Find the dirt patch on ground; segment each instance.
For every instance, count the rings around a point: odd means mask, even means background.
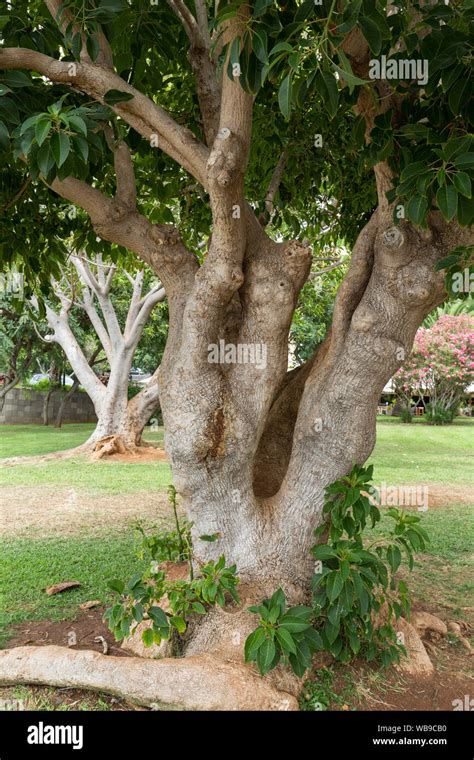
[[[0,527],[0,535],[5,536],[26,537],[69,536],[85,533],[92,535],[100,530],[118,531],[130,526],[138,519],[145,524],[169,524],[171,517],[170,507],[166,495],[160,492],[141,491],[130,494],[91,496],[85,494],[80,489],[45,486],[37,486],[33,488],[26,486],[5,486],[1,488]]]
[[[158,461],[170,461],[166,453],[163,449],[151,447],[143,447],[133,452],[125,453],[115,453],[99,461],[102,463],[109,461],[114,461],[133,464],[140,463],[150,463]]]
[[[28,645],[55,645],[67,646],[72,640],[71,633],[77,642],[71,649],[94,650],[103,653],[103,643],[94,639],[100,635],[106,641],[109,653],[114,656],[129,656],[127,652],[120,649],[120,642],[116,642],[102,619],[105,608],[101,607],[79,615],[74,619],[54,622],[48,621],[36,621],[13,626],[9,629],[13,637],[8,641],[7,648]],[[79,689],[27,686],[29,687],[6,687],[0,689],[0,699],[22,700],[24,709],[29,710],[81,709],[122,711],[133,709],[140,709],[122,699]]]
[[[421,678],[401,676],[392,670],[383,671],[383,685],[380,681],[381,671],[373,671],[376,676],[376,681],[371,679],[371,674],[367,666],[359,666],[356,678],[360,683],[356,688],[357,696],[352,706],[359,710],[410,711],[416,710],[437,711],[452,711],[456,705],[456,700],[464,700],[465,695],[472,694],[474,686],[474,672],[468,671],[470,658],[466,657],[465,651],[457,645],[446,642],[439,651],[439,657],[434,656],[430,651],[430,657],[437,671],[431,676]]]
[[[99,636],[105,640],[109,653],[115,656],[129,656],[126,652],[120,648],[120,642],[115,642],[114,638],[107,626],[102,619],[106,607],[98,607],[79,614],[75,618],[61,621],[35,621],[12,626],[8,629],[12,636],[8,641],[7,648],[29,645],[53,645],[68,646],[72,649],[79,650],[93,650],[103,653],[103,642],[94,640]]]

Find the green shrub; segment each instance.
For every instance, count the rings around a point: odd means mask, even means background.
[[[313,607],[301,606],[286,609],[285,593],[280,589],[269,599],[248,610],[260,615],[259,625],[245,642],[246,661],[256,661],[261,673],[269,672],[281,660],[290,665],[297,675],[302,676],[311,663],[314,651],[326,651],[345,664],[359,654],[369,661],[379,657],[384,666],[399,660],[401,653],[405,653],[403,642],[399,641],[393,623],[403,614],[409,616],[408,588],[404,582],[396,580],[395,575],[402,561],[402,552],[406,552],[409,568],[413,569],[413,553],[424,549],[429,539],[417,516],[394,508],[388,509],[386,514],[394,521],[392,527],[365,547],[363,542],[364,532],[370,521],[372,529],[380,519],[377,491],[369,484],[374,469],[354,466],[351,473],[328,487],[323,512],[329,523],[328,542],[316,544],[312,552],[318,564],[312,581]],[[384,624],[375,625],[375,618],[383,606]],[[322,524],[316,531],[316,537],[328,531],[328,524]]]
[[[427,404],[425,418],[428,424],[440,425],[452,423],[456,415],[456,409],[446,407],[446,406],[438,402],[438,403]]]

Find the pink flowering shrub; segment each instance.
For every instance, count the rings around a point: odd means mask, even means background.
[[[474,380],[474,317],[466,314],[457,316],[442,315],[431,328],[420,328],[416,335],[412,352],[393,378],[396,396],[404,401],[409,407],[413,399],[430,396],[430,413],[434,421],[450,421],[454,417],[467,388]]]

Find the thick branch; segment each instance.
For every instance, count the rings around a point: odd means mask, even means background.
[[[48,337],[49,341],[57,342],[62,348],[68,360],[80,382],[86,390],[92,401],[96,410],[100,408],[101,403],[106,391],[105,387],[100,381],[90,366],[69,325],[66,317],[55,313],[47,304],[46,306],[46,316],[49,327],[53,330],[53,334]]]
[[[130,101],[119,103],[112,107],[116,114],[148,140],[152,140],[154,136],[158,135],[160,148],[194,176],[204,187],[206,182],[206,165],[208,150],[194,135],[191,131],[175,122],[168,113],[109,69],[93,64],[82,62],[77,64],[59,61],[36,51],[23,48],[1,48],[0,53],[0,69],[27,69],[37,71],[54,82],[72,86],[86,93],[99,102],[104,103],[104,96],[109,90],[114,89],[134,95]]]

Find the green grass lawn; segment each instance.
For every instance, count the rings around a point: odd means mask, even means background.
[[[11,486],[22,485],[54,486],[81,489],[90,495],[130,493],[142,490],[164,490],[171,481],[171,473],[169,465],[165,462],[127,464],[127,463],[100,461],[92,463],[80,458],[76,458],[10,467],[0,470],[0,483]],[[2,457],[25,456],[33,456],[72,448],[81,444],[88,438],[94,428],[94,424],[71,424],[57,430],[53,428],[39,425],[5,425],[0,428],[0,453]],[[162,427],[156,431],[146,431],[144,436],[147,441],[162,445],[164,432]]]
[[[0,429],[0,457],[31,456],[50,453],[76,447],[85,442],[95,428],[95,423],[86,423],[82,424],[67,424],[58,429],[50,426],[34,425],[2,425]],[[163,427],[155,431],[146,430],[144,437],[147,441],[159,443],[163,442]]]
[[[462,485],[474,484],[474,418],[457,418],[453,424],[444,426],[432,426],[425,424],[420,417],[411,424],[402,424],[398,418],[382,417],[377,420],[377,442],[373,453],[369,461],[374,464],[374,477],[376,482],[384,481],[391,484],[414,483],[427,483]]]
[[[5,540],[1,541],[0,586],[0,647],[7,637],[5,628],[12,624],[41,619],[58,620],[74,617],[79,610],[79,604],[96,598],[106,604],[114,596],[107,586],[108,579],[117,578],[126,578],[143,568],[144,562],[137,558],[133,531],[128,531],[120,535],[80,538],[42,539],[34,541],[25,539]],[[48,597],[43,588],[65,580],[78,580],[82,587]]]
[[[100,461],[91,463],[80,460],[62,460],[37,464],[16,466],[0,469],[0,485],[19,485],[68,487],[83,491],[86,495],[117,494],[132,493],[145,490],[166,490],[167,485],[172,481],[170,468],[167,462],[141,463],[132,464]]]

